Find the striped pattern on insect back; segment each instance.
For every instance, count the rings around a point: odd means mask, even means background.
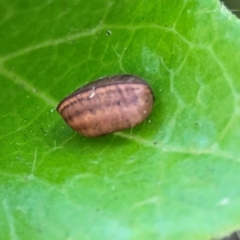
[[[130,83],[121,83],[97,87],[79,93],[77,91],[69,97],[62,101],[59,105],[57,110],[71,127],[80,133],[86,136],[97,136],[113,132],[132,127],[144,120],[151,111],[153,103],[153,96],[150,88],[146,85],[138,83]]]

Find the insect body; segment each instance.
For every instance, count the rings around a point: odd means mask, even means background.
[[[95,137],[118,131],[129,128],[131,128],[140,123],[149,115],[152,109],[154,99],[152,91],[149,85],[141,78],[131,75],[118,75],[102,78],[96,81],[90,83],[80,88],[62,100],[58,105],[57,110],[69,126],[78,132],[89,137]]]

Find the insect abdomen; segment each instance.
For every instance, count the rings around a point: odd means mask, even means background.
[[[69,126],[78,132],[89,137],[95,137],[114,132],[133,127],[143,121],[148,116],[152,109],[153,103],[153,95],[151,90],[148,85],[141,82],[127,81],[120,82],[109,81],[109,84],[106,84],[106,78],[103,79],[104,85],[99,84],[100,80],[99,80],[96,88],[93,81],[91,89],[86,84],[86,88],[82,88],[76,91],[60,103],[57,109]],[[116,77],[127,76],[125,75],[118,75]]]

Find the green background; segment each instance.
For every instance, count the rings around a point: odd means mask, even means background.
[[[56,0],[12,1],[3,0],[0,4],[0,104],[1,108],[0,119],[0,239],[61,239],[114,239],[118,240],[153,239],[209,239],[226,234],[239,228],[240,204],[240,166],[239,161],[240,147],[240,67],[240,22],[216,0],[187,1],[149,0],[136,1],[98,0],[84,1]],[[135,74],[147,80],[152,87],[156,98],[153,112],[145,122],[135,128],[99,138],[87,138],[77,134],[65,124],[55,109],[60,100],[83,84],[101,77],[120,73]]]

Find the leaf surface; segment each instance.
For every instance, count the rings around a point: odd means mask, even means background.
[[[4,0],[0,4],[0,85],[1,89],[0,162],[0,219],[1,239],[56,239],[193,239],[206,239],[223,235],[239,227],[240,191],[239,185],[240,125],[239,113],[240,87],[239,21],[216,0],[171,1],[163,0],[156,1],[74,0],[50,1]],[[60,100],[83,84],[101,77],[120,73],[135,74],[147,80],[152,87],[156,98],[153,112],[145,122],[135,128],[99,138],[86,138],[75,133],[62,120],[55,109]]]

